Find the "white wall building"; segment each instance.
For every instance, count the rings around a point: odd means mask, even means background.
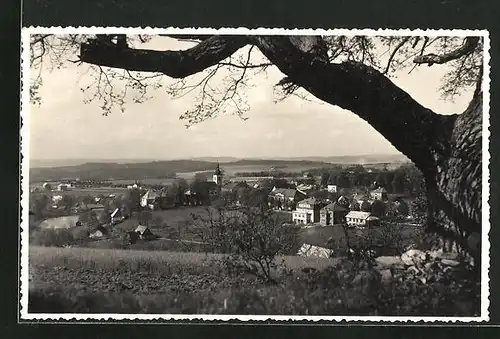
[[[309,198],[298,202],[296,209],[292,213],[292,220],[294,223],[307,224],[317,222],[319,222],[319,213],[321,206],[321,202],[314,198]]]
[[[380,219],[376,217],[371,215],[372,214],[368,212],[356,211],[350,211],[345,217],[347,225],[349,226],[356,227],[367,227],[372,226],[378,224],[379,220]]]
[[[331,193],[337,193],[338,191],[338,187],[337,185],[333,185],[329,184],[328,186],[327,184],[327,191]]]

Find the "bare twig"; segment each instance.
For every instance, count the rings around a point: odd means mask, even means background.
[[[443,64],[453,60],[455,60],[467,55],[473,52],[478,45],[480,37],[468,37],[464,39],[462,46],[450,52],[441,55],[437,55],[432,53],[418,56],[414,58],[413,62],[419,64],[426,64],[431,67],[434,64]]]
[[[398,51],[405,43],[409,41],[410,37],[406,37],[398,44],[392,52],[387,63],[385,70],[383,73],[383,74],[387,74],[388,73],[392,62],[394,58],[394,57]]]

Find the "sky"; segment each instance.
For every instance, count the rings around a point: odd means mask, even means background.
[[[250,81],[250,87],[244,91],[251,108],[245,121],[234,115],[225,114],[186,129],[185,122],[178,117],[197,103],[195,94],[178,99],[172,98],[162,89],[149,93],[153,98],[141,104],[128,104],[124,113],[118,111],[104,117],[97,104],[85,104],[81,86],[91,80],[85,73],[88,66],[69,64],[60,69],[42,71],[43,85],[40,90],[42,104],[29,106],[29,136],[30,158],[35,159],[151,159],[159,160],[199,157],[227,157],[250,158],[328,156],[380,154],[395,154],[399,153],[390,143],[367,123],[350,112],[315,99],[311,102],[293,96],[279,103],[275,103],[276,96],[272,87],[284,76],[275,67],[268,69],[267,73],[252,77]],[[470,90],[452,102],[441,99],[438,89],[446,66],[418,67],[410,74],[406,71],[396,73],[392,81],[406,91],[421,104],[441,114],[459,113],[465,109],[472,95]],[[161,49],[182,49],[191,45],[166,38],[159,38],[148,43],[144,48]],[[194,82],[200,75],[191,76]]]

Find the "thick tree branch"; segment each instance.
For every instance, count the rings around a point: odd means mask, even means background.
[[[174,78],[183,78],[201,71],[216,64],[225,59],[247,44],[248,40],[246,37],[235,37],[213,36],[186,50],[178,51],[166,51],[146,50],[127,48],[120,48],[112,44],[100,44],[93,41],[81,45],[81,49],[80,60],[87,63],[114,68],[120,68],[132,71],[159,72]]]
[[[213,36],[184,51],[165,51],[122,49],[90,43],[82,45],[81,61],[99,65],[138,71],[159,72],[179,79],[201,71],[222,61],[247,44],[256,45],[266,57],[284,73],[288,82],[302,87],[318,98],[332,104],[351,111],[369,123],[397,148],[411,159],[423,170],[433,167],[433,152],[440,147],[442,139],[447,137],[446,127],[453,125],[448,121],[455,118],[440,116],[421,105],[381,73],[373,68],[356,62],[346,62],[339,64],[330,63],[325,42],[321,37],[311,36],[290,37],[276,36],[233,37]]]
[[[469,54],[474,51],[478,44],[480,39],[479,37],[466,37],[462,46],[448,53],[442,55],[430,54],[416,56],[413,61],[414,63],[419,64],[426,64],[430,66],[434,64],[443,64],[453,60],[455,60]]]
[[[301,86],[318,98],[332,104],[351,111],[366,121],[402,152],[415,162],[424,173],[429,168],[433,168],[432,151],[440,146],[440,140],[446,137],[446,131],[443,125],[452,125],[447,121],[454,118],[441,116],[422,106],[380,72],[371,67],[355,62],[346,62],[339,64],[330,63],[322,58],[298,47],[289,39],[281,37],[256,37],[256,44],[265,56],[287,75],[287,80]]]

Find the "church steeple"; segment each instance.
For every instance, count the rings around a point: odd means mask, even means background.
[[[218,185],[220,185],[222,184],[222,180],[223,176],[221,169],[220,171],[220,166],[218,161],[217,164],[213,177],[213,181]]]

